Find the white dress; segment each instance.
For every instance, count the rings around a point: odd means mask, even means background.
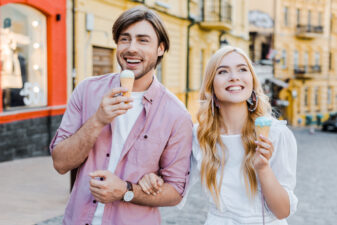
[[[241,166],[244,154],[244,149],[241,139],[241,135],[221,135],[222,140],[227,148],[227,161],[224,170],[223,180],[221,189],[220,204],[220,210],[218,210],[207,188],[203,188],[208,196],[209,202],[209,209],[205,225],[230,225],[249,224],[253,225],[262,224],[262,210],[261,191],[260,184],[258,184],[258,192],[254,199],[250,200],[246,193]],[[268,138],[272,141],[274,147],[274,151],[270,161],[270,165],[277,179],[287,192],[290,200],[290,216],[296,211],[298,201],[293,192],[296,184],[296,172],[297,150],[296,141],[292,132],[287,127],[285,121],[281,121],[273,120]],[[193,134],[193,148],[192,152],[190,181],[185,195],[182,202],[177,207],[182,208],[186,201],[188,193],[193,185],[200,179],[200,171],[202,159],[202,153],[197,138],[197,126],[195,124]],[[268,208],[267,204],[264,201],[265,224],[272,225],[287,225],[286,219],[278,220]],[[218,171],[218,178],[221,176]]]

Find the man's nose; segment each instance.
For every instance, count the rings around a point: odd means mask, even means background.
[[[128,51],[132,52],[137,51],[137,44],[136,40],[131,40],[129,46],[128,47]]]

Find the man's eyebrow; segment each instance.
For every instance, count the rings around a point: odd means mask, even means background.
[[[144,34],[139,34],[135,36],[138,38],[142,38],[143,37],[150,38],[151,39],[150,35]]]

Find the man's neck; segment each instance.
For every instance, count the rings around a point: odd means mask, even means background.
[[[133,86],[133,92],[143,92],[147,90],[150,86],[151,85],[154,78],[154,71],[149,71],[149,72],[139,79],[136,79]]]

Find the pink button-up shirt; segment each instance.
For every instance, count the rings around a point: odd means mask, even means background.
[[[190,164],[190,157],[192,146],[192,122],[189,114],[182,103],[161,84],[155,77],[152,84],[145,93],[142,101],[144,106],[124,145],[115,173],[121,179],[136,183],[147,173],[158,171],[166,183],[171,184],[179,193],[183,195],[189,172]],[[107,170],[109,161],[114,122],[104,127],[88,157],[79,168],[74,186],[64,216],[63,224],[72,225],[91,224],[97,205],[89,189],[89,173],[98,170]],[[103,96],[113,88],[120,86],[120,79],[118,74],[109,74],[101,76],[88,78],[80,83],[73,92],[59,128],[50,145],[50,151],[60,142],[75,133],[97,110]],[[116,201],[105,205],[102,225],[158,225],[161,220],[158,208],[138,205],[121,201]]]

